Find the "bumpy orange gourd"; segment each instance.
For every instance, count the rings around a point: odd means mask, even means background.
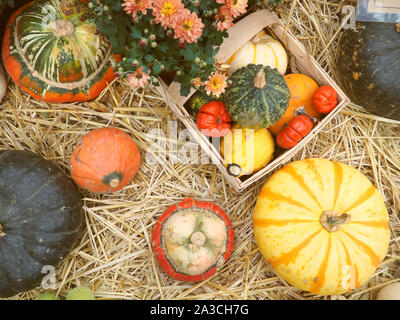
[[[135,141],[125,132],[117,128],[100,128],[92,131],[83,137],[82,143],[77,146],[71,156],[70,161],[70,170],[71,176],[77,185],[92,192],[111,192],[118,191],[131,182],[139,169],[141,157]]]
[[[273,125],[269,129],[273,135],[277,135],[288,122],[296,116],[295,111],[299,108],[304,107],[307,115],[312,118],[320,119],[321,114],[317,112],[313,106],[312,98],[314,93],[319,87],[317,83],[311,78],[303,74],[289,74],[284,76],[288,86],[290,93],[291,97],[289,102],[289,106],[284,114],[280,119],[280,120]]]
[[[276,272],[289,283],[303,290],[322,295],[342,294],[365,283],[375,271],[387,252],[390,238],[387,209],[381,196],[365,175],[348,165],[323,159],[307,159],[291,163],[275,173],[264,185],[259,195],[254,213],[254,234],[260,251]]]

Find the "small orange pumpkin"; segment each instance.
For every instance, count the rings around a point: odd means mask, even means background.
[[[86,189],[92,192],[111,192],[118,191],[131,182],[139,169],[141,157],[135,141],[128,134],[121,130],[116,128],[101,128],[92,131],[83,137],[82,143],[77,146],[71,156],[70,161],[70,169],[71,177],[79,187]]]
[[[304,106],[304,111],[309,117],[319,119],[321,118],[321,114],[317,112],[313,106],[312,98],[314,93],[319,87],[317,83],[311,78],[303,74],[289,74],[284,76],[290,92],[291,97],[289,102],[289,106],[284,114],[279,121],[269,128],[272,134],[276,136],[288,122],[296,116],[296,110]]]

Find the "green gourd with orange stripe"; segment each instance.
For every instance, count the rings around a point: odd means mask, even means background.
[[[81,102],[96,98],[102,91],[115,77],[111,64],[111,47],[109,41],[99,33],[85,0],[41,0],[31,2],[14,12],[8,21],[2,47],[2,55],[5,67],[11,77],[21,89],[25,91],[37,99],[49,102]]]
[[[257,200],[253,218],[255,238],[261,253],[279,275],[293,286],[315,294],[325,295],[342,294],[358,287],[367,282],[387,253],[390,237],[388,214],[382,197],[366,176],[354,168],[342,163],[321,159],[308,159],[294,162],[277,171],[264,185]]]
[[[240,48],[233,56],[229,58],[227,62],[230,66],[228,72],[229,76],[237,70],[249,64],[260,64],[277,69],[283,76],[286,72],[288,63],[288,56],[286,51],[282,44],[264,31],[262,31]]]

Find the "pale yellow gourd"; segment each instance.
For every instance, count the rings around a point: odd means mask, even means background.
[[[242,128],[237,125],[235,125],[229,134],[225,136],[221,139],[221,154],[228,169],[228,173],[239,176],[251,174],[263,168],[273,159],[274,149],[274,140],[271,134],[267,128],[256,129],[246,128]],[[230,167],[233,165],[238,168]],[[236,172],[235,170],[240,170]]]
[[[230,75],[237,70],[249,64],[261,64],[265,66],[269,66],[278,70],[283,76],[286,72],[288,63],[288,57],[285,49],[281,43],[263,31],[261,32],[239,49],[233,56],[228,59],[227,63],[230,67],[227,74]]]
[[[276,272],[291,285],[309,292],[323,295],[342,294],[360,286],[369,279],[385,256],[389,245],[390,235],[387,210],[380,194],[365,175],[348,165],[323,159],[306,159],[289,164],[272,175],[260,192],[254,211],[254,235],[260,251]]]

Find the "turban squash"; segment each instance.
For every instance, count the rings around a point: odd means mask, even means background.
[[[217,269],[221,268],[230,256],[233,248],[234,234],[232,225],[228,217],[221,208],[211,202],[205,201],[197,201],[191,198],[187,198],[182,201],[169,207],[159,218],[156,223],[152,233],[152,248],[156,259],[163,270],[170,276],[177,280],[184,281],[201,281],[210,277],[216,273]]]
[[[255,207],[253,219],[255,238],[261,253],[279,275],[291,284],[303,290],[322,295],[341,294],[360,286],[368,280],[386,254],[390,238],[387,209],[381,196],[365,175],[348,165],[323,159],[308,159],[294,162],[277,171],[266,183],[261,190]]]
[[[0,297],[9,297],[21,292],[30,290],[38,286],[47,272],[42,273],[44,265],[56,267],[59,263],[71,250],[80,234],[83,217],[81,196],[77,187],[55,164],[31,152],[23,151],[0,151]]]
[[[6,70],[20,88],[37,99],[52,102],[62,103],[78,101],[79,102],[86,101],[96,98],[101,92],[115,77],[110,63],[111,55],[111,47],[109,41],[99,33],[95,24],[89,21],[90,11],[82,1],[74,0],[41,0],[29,3],[14,12],[11,16],[7,24],[2,47],[2,56]]]

